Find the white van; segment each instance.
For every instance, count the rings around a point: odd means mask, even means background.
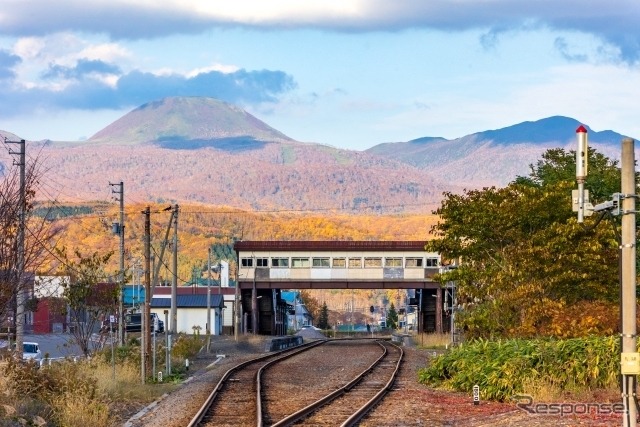
[[[23,357],[22,355],[23,360],[34,360],[39,363],[42,359],[41,351],[37,342],[23,342]]]

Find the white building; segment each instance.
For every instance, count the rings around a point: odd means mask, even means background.
[[[207,326],[207,295],[197,294],[192,294],[188,295],[177,295],[176,305],[177,311],[177,317],[176,330],[180,333],[193,334],[198,328],[201,335],[206,334]],[[225,304],[222,294],[211,295],[210,305],[211,311],[211,331],[212,335],[222,335],[223,321],[225,315]],[[151,312],[157,314],[161,319],[165,320],[165,311],[167,311],[170,323],[171,295],[157,295],[152,298],[151,305]],[[165,329],[170,329],[169,324],[165,324]]]

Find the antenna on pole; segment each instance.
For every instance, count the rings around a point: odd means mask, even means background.
[[[573,206],[573,211],[577,212],[578,216],[577,223],[584,223],[584,216],[590,216],[593,212],[593,208],[589,201],[589,196],[588,191],[584,187],[588,171],[588,140],[586,127],[580,125],[576,131],[577,139],[576,162],[576,180],[578,184],[578,190],[573,190],[572,194]]]

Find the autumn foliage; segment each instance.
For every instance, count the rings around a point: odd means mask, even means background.
[[[550,335],[560,337],[575,337],[596,334],[609,334],[618,331],[619,275],[619,219],[593,215],[582,224],[577,223],[576,214],[572,212],[570,194],[575,185],[575,156],[560,149],[548,151],[533,169],[530,177],[520,177],[506,187],[466,191],[462,194],[448,193],[437,213],[441,218],[433,230],[435,238],[427,243],[428,249],[441,253],[445,259],[461,262],[458,268],[440,277],[441,282],[454,281],[458,284],[458,321],[467,338],[482,337],[530,337]],[[586,183],[594,204],[606,199],[620,188],[620,173],[616,163],[590,149],[590,176]]]
[[[365,215],[353,215],[331,212],[251,212],[223,206],[193,205],[180,205],[178,229],[179,248],[178,255],[178,286],[189,285],[194,273],[194,268],[202,274],[207,264],[208,248],[212,247],[212,261],[215,265],[220,259],[230,263],[232,276],[235,271],[235,255],[232,244],[237,240],[426,240],[430,238],[429,231],[437,219],[433,214]],[[93,203],[57,205],[39,204],[37,212],[61,230],[54,247],[67,247],[82,253],[114,254],[104,268],[113,278],[117,277],[119,258],[119,237],[111,233],[111,223],[119,221],[119,210],[116,203],[97,202]],[[356,290],[353,295],[328,290],[323,292],[311,292],[307,296],[316,320],[323,302],[327,302],[332,311],[331,325],[338,321],[346,303],[353,298],[355,307],[365,312],[373,304],[382,304],[388,300],[399,301],[402,296],[394,290],[383,292]],[[125,206],[125,266],[129,278],[136,280],[136,270],[142,267],[144,260],[143,248],[144,226],[142,212],[147,205],[136,204]],[[151,204],[152,253],[158,254],[170,217],[170,212],[163,211],[169,204]],[[159,279],[171,281],[170,246],[165,253]],[[55,273],[65,260],[54,258],[39,270],[39,274]],[[170,241],[174,235],[171,230]]]

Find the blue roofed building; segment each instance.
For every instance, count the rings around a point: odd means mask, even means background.
[[[293,290],[281,292],[281,298],[288,304],[287,312],[288,318],[287,323],[289,327],[299,331],[303,326],[308,326],[312,325],[313,316],[312,317],[300,296],[300,292]]]

